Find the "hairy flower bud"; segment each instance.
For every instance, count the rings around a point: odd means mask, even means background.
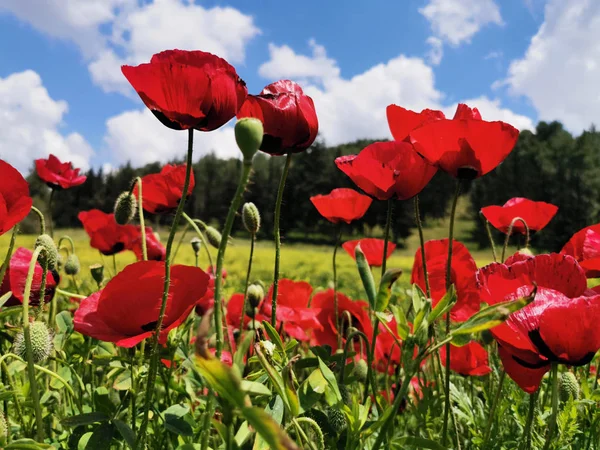
[[[340,434],[346,429],[347,425],[347,421],[344,413],[338,409],[332,408],[328,408],[327,413],[328,420],[329,424],[336,434]]]
[[[70,254],[67,258],[65,263],[64,266],[64,270],[67,275],[76,275],[79,273],[80,269],[80,265],[79,258],[74,254]]]
[[[571,372],[565,372],[560,375],[559,382],[559,394],[561,401],[565,402],[572,398],[576,401],[579,397],[579,385],[575,375]]]
[[[44,322],[34,321],[29,325],[30,333],[33,361],[36,365],[42,363],[50,356],[52,349],[53,336]],[[15,338],[13,345],[14,353],[25,359],[26,357],[26,348],[24,332],[20,331]]]
[[[132,192],[128,191],[124,191],[117,198],[114,208],[114,214],[115,220],[118,224],[123,225],[129,223],[134,217],[136,213],[137,209],[137,202],[135,197]]]
[[[342,399],[343,403],[349,406],[351,406],[352,399],[352,395],[349,388],[344,384],[339,384],[338,386]]]
[[[200,252],[202,245],[202,240],[197,237],[195,237],[191,239],[190,243],[194,252],[196,255]]]
[[[206,238],[209,244],[218,249],[220,245],[222,237],[221,233],[213,227],[212,226],[208,226],[205,231]]]
[[[40,247],[43,249],[40,253],[38,257],[38,261],[42,266],[47,265],[48,270],[53,270],[56,268],[58,260],[58,251],[56,246],[52,238],[47,234],[42,234],[36,239],[35,244],[35,248]]]
[[[247,298],[250,305],[254,308],[258,307],[265,297],[265,293],[263,287],[259,284],[254,283],[248,286],[247,294]]]
[[[89,267],[92,277],[100,287],[104,279],[103,273],[104,269],[103,265],[99,264],[94,264]]]
[[[246,117],[238,120],[234,128],[236,142],[243,155],[245,160],[251,160],[258,150],[262,142],[264,131],[262,122],[256,118]]]
[[[368,365],[366,361],[362,359],[360,359],[360,360],[356,362],[353,370],[353,374],[359,381],[364,383],[367,379],[368,369]]]
[[[242,217],[243,223],[245,227],[251,234],[255,235],[259,231],[261,223],[261,218],[258,209],[254,203],[248,202],[243,205],[242,213]]]

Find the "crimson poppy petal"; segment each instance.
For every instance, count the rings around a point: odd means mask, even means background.
[[[63,163],[54,155],[51,153],[47,159],[39,159],[35,160],[36,170],[38,177],[54,189],[67,189],[81,185],[86,181],[87,177],[78,175],[80,170],[73,168],[72,163],[68,162]]]
[[[519,363],[508,350],[499,345],[498,350],[504,369],[511,379],[517,383],[521,389],[527,393],[532,394],[538,389],[545,374],[549,371],[551,367],[550,363],[544,365],[536,368],[527,367]]]
[[[5,233],[27,216],[31,209],[32,203],[32,199],[29,192],[29,186],[27,182],[23,177],[14,167],[0,159],[0,235]]]
[[[554,205],[544,202],[537,202],[524,198],[512,198],[506,202],[503,206],[489,206],[481,209],[482,213],[490,223],[490,224],[503,233],[507,233],[512,222],[513,224],[512,232],[524,234],[527,233],[525,227],[521,221],[512,221],[517,218],[524,219],[530,231],[538,231],[544,228],[556,214],[558,207]]]
[[[329,195],[319,195],[309,198],[321,215],[331,222],[336,223],[343,221],[349,224],[353,221],[362,218],[373,201],[370,197],[360,194],[352,189],[344,188],[333,189]]]
[[[389,127],[393,137],[397,141],[402,141],[406,139],[411,131],[426,123],[445,118],[443,112],[436,110],[424,109],[419,113],[404,108],[394,104],[391,104],[386,109],[386,113]]]
[[[478,343],[474,341],[460,347],[452,345],[450,353],[450,370],[466,376],[482,376],[492,372],[488,364],[488,352]],[[440,349],[440,357],[443,365],[446,367],[446,348],[445,346]]]
[[[360,244],[361,249],[365,255],[367,261],[370,266],[379,267],[383,264],[383,252],[385,241],[381,239],[371,238],[364,238],[364,239],[348,241],[342,244],[343,249],[355,260],[355,247]],[[392,254],[397,245],[392,242],[388,242],[387,246],[387,250],[385,258],[387,260]]]

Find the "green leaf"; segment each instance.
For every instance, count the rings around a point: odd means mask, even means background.
[[[320,369],[316,369],[304,380],[299,389],[299,398],[300,404],[303,410],[306,411],[310,410],[321,398],[325,392],[328,386],[328,382],[324,377]]]
[[[5,295],[0,296],[0,308],[10,299],[12,295],[12,291],[10,291],[4,294]]]
[[[290,439],[280,426],[267,412],[259,408],[253,407],[246,407],[241,410],[244,417],[248,422],[267,443],[271,450],[290,450],[298,448],[294,442]]]
[[[274,389],[281,398],[282,398],[287,409],[290,413],[295,409],[290,403],[286,391],[286,386],[282,376],[270,363],[265,356],[261,348],[261,344],[260,342],[255,345],[256,354],[261,365],[270,379]]]
[[[342,398],[337,382],[335,375],[319,357],[319,368],[332,391],[335,399],[335,403],[339,404],[342,400]]]
[[[219,360],[215,358],[203,358],[199,356],[195,358],[195,364],[201,375],[207,382],[218,394],[237,407],[245,406],[245,395],[240,386],[240,376]]]
[[[12,441],[11,443],[3,447],[4,450],[34,450],[49,449],[53,447],[47,444],[39,443],[31,439],[25,438],[24,439],[20,439]]]
[[[389,305],[389,308],[393,315],[396,321],[397,327],[397,331],[398,335],[402,340],[406,340],[406,339],[410,333],[410,327],[403,309],[396,305]]]
[[[267,321],[263,321],[263,326],[270,339],[276,346],[281,353],[285,355],[285,348],[283,343],[279,335],[273,326]]]
[[[407,448],[404,446],[409,446],[421,449],[438,450],[448,450],[447,448],[434,441],[419,437],[408,436],[396,439],[393,439],[393,444],[405,444],[400,448]]]
[[[117,390],[127,390],[131,389],[132,383],[131,371],[128,369],[121,372],[116,378],[113,384],[113,388]]]
[[[56,315],[56,324],[58,329],[60,333],[65,334],[69,334],[74,330],[72,314],[68,311],[62,311]]]
[[[360,244],[355,247],[355,258],[360,278],[361,278],[369,303],[369,304],[373,310],[376,303],[376,292],[375,283],[371,269],[362,250],[361,251]]]
[[[248,352],[249,349],[252,344],[254,337],[254,333],[246,333],[241,341],[237,347],[234,357],[234,363],[238,368],[241,374],[243,373],[245,365],[244,358]]]
[[[428,318],[428,323],[434,323],[437,318],[441,317],[450,311],[457,301],[457,295],[455,287],[453,283],[442,298],[432,310]]]
[[[68,367],[62,366],[58,369],[57,374],[69,383],[72,381],[72,376],[71,371]],[[61,382],[55,378],[51,378],[50,382],[50,386],[54,389],[60,389],[64,388],[65,385]]]
[[[113,419],[112,422],[115,427],[123,438],[127,444],[132,450],[135,449],[135,441],[136,439],[135,434],[129,425],[128,425],[122,421],[117,419]]]
[[[193,430],[191,424],[186,419],[189,415],[189,408],[179,405],[173,405],[163,412],[163,414],[165,421],[165,428],[170,431],[178,435],[187,436],[193,436]]]
[[[392,286],[401,275],[402,273],[402,269],[390,269],[383,275],[380,281],[379,290],[376,297],[375,311],[384,311],[387,307],[389,303],[391,295]]]
[[[62,420],[61,422],[64,426],[74,428],[78,426],[87,425],[95,423],[108,421],[110,418],[107,414],[100,412],[91,412],[75,416],[68,417]]]
[[[425,295],[421,289],[417,284],[413,284],[412,289],[412,298],[413,308],[416,314],[422,309],[425,304],[427,299]]]
[[[268,396],[273,395],[271,391],[268,387],[261,383],[253,381],[247,380],[241,380],[241,387],[246,393],[254,395],[264,395]]]
[[[18,314],[22,313],[23,307],[19,305],[17,306],[12,306],[4,308],[0,311],[0,319],[4,319],[4,318],[14,314]]]
[[[109,423],[105,422],[96,428],[93,432],[85,447],[85,450],[105,450],[110,448],[110,444],[112,440],[115,433],[115,429],[113,425]]]

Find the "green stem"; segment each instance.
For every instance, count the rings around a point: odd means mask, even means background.
[[[170,231],[166,247],[165,268],[165,276],[161,306],[155,331],[152,337],[152,355],[148,374],[143,412],[143,417],[138,436],[138,443],[137,447],[144,448],[149,417],[149,412],[152,406],[153,395],[156,388],[155,384],[158,368],[159,359],[158,342],[168,301],[171,278],[171,255],[176,229],[181,217],[187,196],[187,193],[190,183],[192,167],[193,145],[193,129],[188,129],[188,145],[186,163],[186,173],[180,201],[178,205]]]
[[[36,213],[39,219],[40,223],[40,234],[45,234],[46,227],[45,223],[45,219],[43,214],[39,209],[34,206],[32,206],[30,210]]]
[[[86,296],[65,291],[59,288],[57,288],[56,291],[57,294],[59,294],[63,295],[67,297],[82,299],[88,298]]]
[[[420,243],[422,264],[424,273],[425,284],[426,288],[426,294],[428,298],[431,298],[431,292],[428,274],[427,267],[426,258],[425,243],[422,224],[420,214],[419,201],[419,197],[418,195],[414,197],[414,207],[415,219],[417,226],[419,235]]]
[[[393,200],[390,198],[387,202],[387,213],[385,229],[384,240],[383,257],[381,269],[382,278],[386,271],[387,259],[387,251],[389,239],[392,218],[393,206]]]
[[[0,285],[2,284],[5,275],[9,265],[18,232],[18,227],[16,224],[13,228],[10,242],[8,250],[3,263],[0,269]]]
[[[535,393],[529,395],[529,405],[527,419],[525,428],[523,434],[523,438],[519,447],[519,450],[524,450],[530,448],[531,436],[531,429],[533,421],[537,396],[537,392],[533,392]]]
[[[13,378],[8,369],[8,367],[3,360],[0,364],[1,367],[13,394],[13,401],[17,416],[21,425],[21,429],[24,434],[26,428],[25,423],[24,417],[22,412],[21,403],[18,396],[17,392],[18,392]],[[5,411],[6,416],[8,420],[8,411]]]
[[[214,398],[214,394],[210,390],[208,396],[206,400],[205,410],[203,414],[203,419],[201,445],[201,450],[208,450],[208,443],[210,436],[212,412],[213,408]]]
[[[501,375],[500,373],[499,383],[492,403],[484,436],[484,440],[482,448],[486,448],[491,434],[493,424],[495,420],[495,414],[503,388],[503,385],[506,374],[506,370],[502,370]]]
[[[142,248],[143,260],[146,261],[148,260],[146,235],[144,214],[143,209],[142,179],[140,177],[136,177],[135,183],[137,183],[138,191],[138,212],[141,232],[142,244]]]
[[[207,241],[204,234],[198,226],[197,224],[198,220],[196,219],[191,219],[184,211],[182,215],[184,218],[195,231],[202,240],[209,262],[210,267],[214,267],[213,262],[208,245],[206,245]]]
[[[252,167],[252,159],[249,160],[245,159],[243,163],[242,171],[236,192],[232,200],[224,226],[222,236],[217,255],[217,263],[215,273],[214,304],[214,313],[216,332],[216,357],[220,359],[223,345],[223,337],[222,302],[221,298],[222,294],[221,288],[222,284],[222,271],[224,263],[224,258],[234,221],[242,202],[245,189],[248,182]]]
[[[36,427],[36,440],[41,443],[44,438],[44,432],[42,411],[40,403],[39,393],[37,389],[35,374],[35,365],[33,359],[33,355],[30,331],[29,312],[29,304],[32,282],[38,257],[42,250],[42,247],[37,247],[34,251],[30,262],[28,271],[23,299],[23,312],[22,314],[24,339],[26,347],[26,355],[28,375],[30,383],[30,389],[34,407]]]
[[[183,241],[188,231],[190,226],[189,221],[185,226],[178,241],[178,243],[173,254],[173,262],[176,259]],[[196,256],[197,258],[197,253]]]
[[[253,258],[256,237],[255,233],[251,233],[251,245],[247,271],[244,288],[244,297],[241,314],[240,321],[240,334],[244,328],[244,320],[246,313],[247,294],[251,273]]]
[[[62,243],[63,240],[67,240],[70,244],[71,249],[71,253],[75,253],[74,247],[74,242],[70,236],[64,235],[66,236],[63,236],[59,239],[57,247],[60,251]],[[68,250],[67,248],[67,256],[69,255]]]
[[[459,179],[457,182],[451,209],[449,227],[448,250],[448,256],[446,270],[446,289],[449,289],[452,283],[451,277],[454,229],[454,224],[457,204],[461,189],[461,182]],[[442,435],[442,445],[446,445],[447,437],[448,422],[450,410],[450,358],[451,346],[449,341],[446,345],[446,359],[445,382],[444,416]],[[448,335],[450,330],[450,312],[446,316],[446,335]]]
[[[271,323],[273,327],[276,327],[276,311],[277,307],[280,263],[280,249],[281,245],[280,238],[280,223],[281,207],[285,185],[291,163],[292,153],[288,153],[286,159],[284,167],[280,179],[275,207],[274,220],[275,255],[274,274],[273,279],[272,312]]]
[[[493,238],[489,221],[484,217],[483,218],[485,225],[486,231],[490,244],[492,251],[493,258],[494,262],[497,262],[497,255],[495,245]]]
[[[53,199],[55,191],[56,190],[52,188],[49,200],[49,209],[48,213],[49,215],[49,219],[48,224],[49,222],[50,235],[53,239]]]
[[[342,348],[342,333],[340,321],[340,316],[338,304],[337,285],[337,272],[336,261],[337,251],[340,244],[341,238],[341,225],[338,224],[337,227],[335,247],[334,248],[332,265],[333,263],[333,279],[334,301],[334,306],[335,322],[337,331],[337,335],[338,339],[337,348]],[[384,251],[384,259],[385,257],[385,249]]]
[[[554,434],[556,427],[556,418],[558,410],[558,363],[553,362],[552,365],[552,401],[551,403],[552,409],[548,431],[545,444],[542,450],[549,450]]]
[[[501,258],[501,262],[505,262],[505,254],[508,247],[510,237],[511,237],[514,225],[518,221],[522,222],[525,228],[526,232],[526,243],[525,248],[527,248],[529,243],[529,229],[527,224],[524,219],[519,217],[515,217],[511,222],[507,231],[502,251]]]

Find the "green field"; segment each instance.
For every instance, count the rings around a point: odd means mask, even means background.
[[[326,288],[332,284],[332,246],[299,244],[286,244],[284,235],[282,248],[281,267],[281,277],[308,281],[316,289]],[[63,236],[68,235],[74,240],[76,251],[81,263],[81,270],[78,282],[87,284],[91,280],[88,269],[91,264],[104,263],[106,276],[110,276],[114,273],[112,257],[103,256],[89,246],[89,238],[82,229],[67,229],[54,232],[56,240]],[[227,271],[226,290],[227,295],[243,289],[248,260],[250,245],[250,240],[236,238],[232,241],[227,250],[225,265]],[[342,249],[339,249],[337,260],[339,289],[354,299],[364,297],[354,260]],[[251,281],[260,279],[268,285],[273,278],[274,247],[271,241],[259,241],[256,246]],[[401,280],[408,285],[415,252],[419,245],[418,234],[415,233],[407,239],[406,248],[398,248],[388,262],[388,267],[400,268],[404,271]],[[469,233],[474,224],[462,213],[456,223],[455,238],[467,244],[479,266],[483,265],[491,261],[491,253],[489,249],[481,251],[468,242]],[[194,255],[189,242],[194,234],[188,232],[177,255],[176,263],[194,265]],[[426,240],[447,237],[447,221],[439,221],[428,225],[424,231]],[[117,255],[115,259],[118,270],[135,261],[134,253],[126,251]],[[17,246],[32,248],[35,240],[35,235],[18,235]],[[0,238],[0,254],[5,255],[10,237],[10,232]],[[206,269],[208,262],[204,248],[200,253],[200,266]],[[168,230],[164,228],[159,231],[162,242],[166,242]],[[66,289],[70,281],[64,280],[60,285]],[[211,247],[210,250],[215,260],[217,251]],[[374,273],[377,281],[380,272],[375,268]],[[181,237],[177,234],[176,243]]]

